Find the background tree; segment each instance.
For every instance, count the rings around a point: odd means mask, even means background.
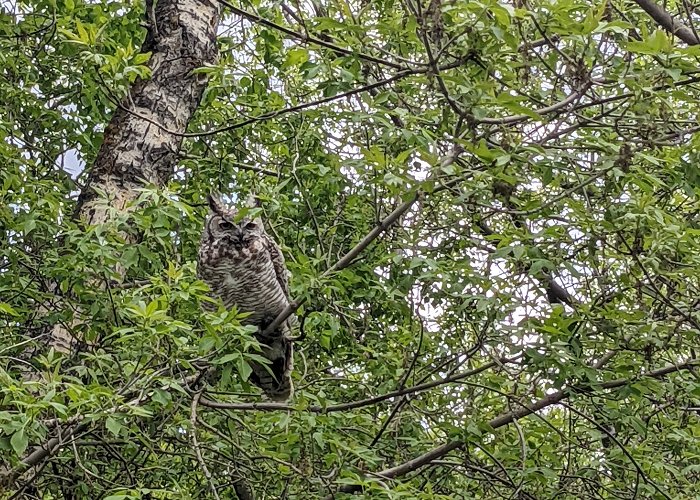
[[[2,166],[0,170],[0,439],[4,494],[9,498],[334,498],[360,491],[368,498],[692,498],[700,493],[700,385],[697,377],[700,186],[698,167],[698,13],[692,2],[607,1],[345,1],[218,3],[161,0],[154,5],[74,0],[2,2],[0,37]],[[305,337],[296,347],[295,398],[288,404],[266,403],[248,380],[259,347],[234,311],[202,312],[207,290],[196,278],[194,263],[208,192],[215,188],[237,201],[254,191],[262,200],[269,230],[284,247]]]

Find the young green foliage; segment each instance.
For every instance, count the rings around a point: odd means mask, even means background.
[[[632,1],[428,2],[382,0],[356,3],[331,0],[302,4],[261,1],[228,5],[218,32],[219,63],[196,71],[209,81],[167,187],[145,186],[123,212],[112,208],[107,223],[85,227],[72,216],[116,104],[137,77],[150,77],[142,47],[145,6],[129,2],[34,1],[3,4],[0,15],[0,331],[0,472],[22,471],[6,492],[43,498],[197,498],[241,496],[244,483],[260,498],[339,498],[360,490],[365,498],[692,498],[700,494],[700,385],[695,374],[699,333],[700,231],[697,46],[685,46]],[[250,192],[259,196],[267,230],[283,248],[304,332],[295,347],[294,398],[287,406],[268,405],[250,380],[250,361],[264,362],[254,331],[241,325],[241,314],[212,303],[205,284],[196,278],[195,258],[210,191],[220,191],[239,204]],[[327,272],[401,203],[416,201],[342,270]],[[63,325],[81,342],[71,355],[50,348],[47,339],[56,324]],[[25,474],[19,461],[66,430],[62,446]],[[682,1],[673,15],[688,26],[692,23]],[[440,163],[457,145],[462,153],[456,161]],[[431,451],[436,454],[418,465],[413,459]]]

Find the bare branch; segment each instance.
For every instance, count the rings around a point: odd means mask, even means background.
[[[202,394],[198,391],[192,399],[190,417],[190,425],[191,423],[190,435],[193,448],[198,461],[204,475],[209,484],[213,497],[217,500],[219,500],[219,496],[217,492],[217,487],[209,470],[203,458],[197,437],[197,407]]]

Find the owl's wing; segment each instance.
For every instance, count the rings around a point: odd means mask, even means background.
[[[289,275],[282,252],[278,245],[276,243],[269,235],[265,234],[267,246],[277,279],[286,297],[289,298]]]

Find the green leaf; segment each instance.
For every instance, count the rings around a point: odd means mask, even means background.
[[[298,66],[308,61],[309,59],[309,55],[308,50],[299,47],[288,50],[285,65],[290,67],[293,66]]]
[[[0,302],[0,313],[3,313],[8,314],[14,316],[19,316],[19,314],[13,307],[6,303],[2,302]]]
[[[672,47],[670,40],[663,30],[656,30],[651,36],[641,41],[632,41],[627,44],[627,49],[630,51],[644,54],[657,55],[669,51]]]
[[[238,362],[239,359],[241,359],[241,354],[239,353],[230,353],[214,360],[213,363],[216,364],[223,364],[228,363],[233,361]]]
[[[116,437],[118,437],[123,427],[123,425],[115,418],[111,416],[108,416],[105,421],[105,427]]]
[[[132,64],[136,65],[140,65],[144,64],[149,61],[150,58],[152,54],[151,52],[146,52],[148,53],[140,53],[133,57]]]
[[[28,445],[28,438],[23,427],[13,434],[10,440],[10,443],[17,456],[22,456]]]
[[[241,357],[239,357],[236,361],[237,370],[243,381],[247,381],[253,370],[250,365],[246,360]]]

